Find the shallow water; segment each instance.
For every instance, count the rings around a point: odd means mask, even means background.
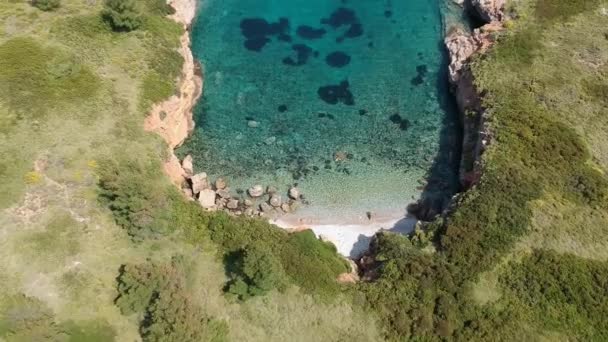
[[[196,110],[197,131],[178,152],[193,154],[197,171],[205,171],[213,177],[221,176],[227,179],[235,195],[255,184],[273,185],[284,190],[296,183],[304,194],[306,203],[294,217],[309,223],[333,224],[341,222],[360,223],[369,211],[381,219],[393,219],[404,215],[406,205],[422,193],[421,180],[431,171],[441,175],[440,188],[453,189],[453,169],[439,153],[449,153],[450,140],[456,130],[446,98],[447,89],[444,77],[445,58],[441,45],[443,31],[439,0],[355,0],[341,1],[319,0],[206,0],[200,2],[199,14],[192,33],[194,55],[202,62],[205,78],[204,95]]]

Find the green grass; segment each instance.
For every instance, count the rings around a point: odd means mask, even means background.
[[[66,103],[83,102],[95,95],[96,91],[99,87],[99,80],[91,71],[77,60],[76,56],[51,48],[45,48],[31,38],[15,38],[0,45],[0,94],[2,101],[8,105],[8,109],[18,114],[22,119],[29,120],[38,119],[48,111]]]

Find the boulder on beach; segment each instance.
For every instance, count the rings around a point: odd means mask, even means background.
[[[184,171],[188,177],[192,176],[194,174],[193,167],[193,158],[191,155],[187,155],[183,160],[182,163],[182,167]]]
[[[197,194],[204,190],[209,189],[209,183],[206,172],[202,172],[193,176],[190,178],[192,186],[192,190],[194,194]]]
[[[205,189],[200,192],[199,197],[199,202],[202,207],[207,209],[214,208],[216,204],[216,195],[215,191],[214,191],[210,189]]]
[[[248,193],[251,197],[255,198],[260,197],[264,194],[264,189],[262,185],[254,185],[254,186],[249,189],[248,188]]]
[[[273,211],[273,207],[267,203],[266,202],[262,202],[259,207],[261,211],[262,212],[267,214]]]
[[[222,190],[217,190],[216,192],[218,196],[224,199],[228,199],[231,198],[231,195],[228,189],[220,189]]]
[[[239,206],[239,201],[236,199],[231,199],[227,202],[226,206],[228,209],[232,209],[233,210],[238,208]]]

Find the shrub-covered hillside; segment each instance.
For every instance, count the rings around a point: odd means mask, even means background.
[[[491,117],[492,145],[484,156],[484,174],[479,184],[458,199],[456,209],[446,218],[433,224],[428,232],[419,234],[410,240],[385,234],[376,240],[375,251],[379,281],[362,286],[370,304],[381,308],[380,313],[396,340],[418,337],[437,339],[478,340],[605,340],[607,304],[608,254],[608,185],[606,156],[608,124],[608,78],[608,17],[605,2],[592,0],[570,1],[536,0],[508,2],[508,12],[513,19],[507,22],[505,31],[498,34],[498,42],[486,55],[475,57],[472,67],[476,85],[484,97],[484,106]],[[430,254],[420,250],[430,239],[438,252]]]
[[[143,120],[151,105],[175,93],[183,59],[177,51],[183,28],[166,17],[172,11],[163,0],[119,1],[43,0],[0,2],[0,322],[0,341],[387,341],[606,340],[608,305],[608,151],[608,4],[601,0],[512,0],[507,3],[510,18],[493,49],[473,59],[471,67],[491,120],[493,142],[483,158],[484,174],[476,187],[459,196],[452,212],[410,237],[381,232],[365,260],[365,279],[357,284],[341,284],[335,280],[350,268],[331,245],[317,240],[310,231],[290,234],[263,221],[203,212],[197,204],[187,201],[160,171],[167,148],[158,136],[143,132]]]

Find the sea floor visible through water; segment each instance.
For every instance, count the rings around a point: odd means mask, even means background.
[[[196,130],[191,138],[177,151],[181,155],[192,154],[196,171],[205,171],[211,178],[222,177],[227,180],[235,196],[245,196],[246,189],[256,184],[275,186],[286,194],[290,186],[297,185],[305,199],[297,212],[281,218],[280,222],[288,226],[304,225],[329,227],[351,225],[374,225],[386,228],[405,217],[407,205],[423,195],[427,179],[447,194],[456,188],[453,146],[458,145],[458,127],[449,97],[445,74],[446,58],[442,46],[444,30],[441,12],[444,0],[291,0],[204,0],[199,2],[198,14],[192,33],[194,55],[202,64],[205,81],[204,94],[195,111]]]

